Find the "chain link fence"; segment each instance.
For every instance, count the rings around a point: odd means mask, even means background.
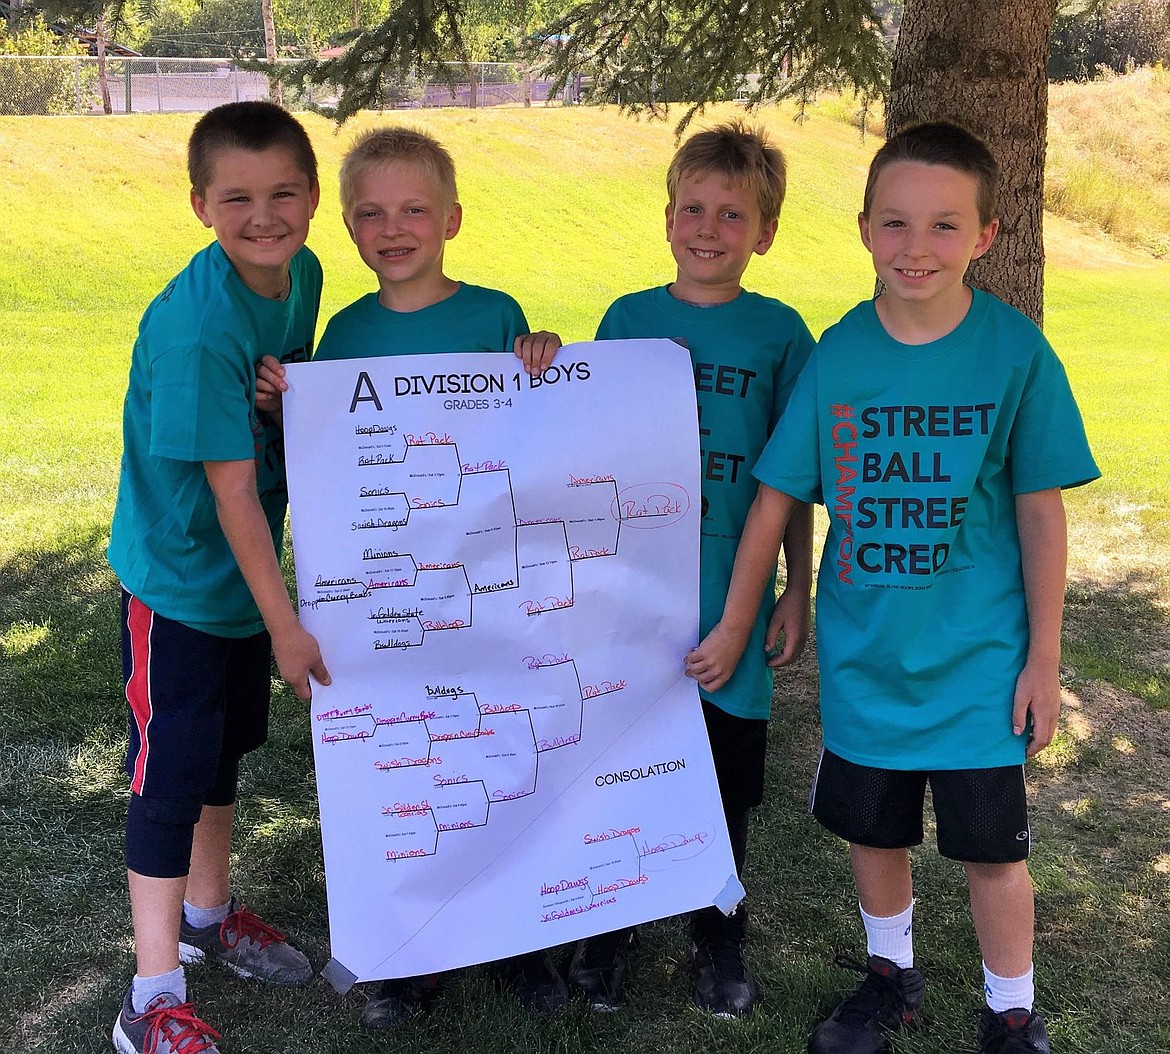
[[[113,113],[174,112],[202,112],[226,102],[268,98],[268,80],[264,74],[239,68],[230,59],[106,58],[106,85]],[[98,59],[87,56],[0,56],[0,114],[91,114],[104,112]],[[383,109],[459,106],[466,107],[543,104],[550,101],[550,81],[530,77],[524,66],[502,63],[477,63],[470,66],[451,65],[453,85],[437,78],[419,77],[384,85]],[[284,88],[285,104],[293,108],[331,103],[336,95],[325,86],[299,99]],[[558,99],[565,102],[579,102],[579,90],[572,84]]]

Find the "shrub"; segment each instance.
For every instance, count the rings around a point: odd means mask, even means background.
[[[1049,79],[1059,81],[1089,81],[1105,73],[1123,73],[1170,58],[1170,4],[1165,0],[1091,0],[1087,3],[1063,5],[1055,21],[1048,71]]]
[[[83,55],[83,49],[74,42],[59,37],[48,28],[41,17],[37,16],[25,28],[10,36],[0,23],[0,115],[36,114],[43,115],[76,112],[79,86],[84,100],[88,99],[92,76],[88,70],[83,70],[75,63],[63,61],[63,57]]]

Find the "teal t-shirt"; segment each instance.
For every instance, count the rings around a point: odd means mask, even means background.
[[[1016,495],[1089,482],[1099,476],[1063,367],[1039,330],[1021,313],[978,289],[967,315],[953,333],[923,346],[902,345],[885,332],[872,301],[861,303],[824,334],[754,472],[763,483],[805,501],[824,502],[831,520],[817,584],[817,626],[823,735],[826,748],[854,763],[904,771],[1008,766],[1023,763],[1027,736],[1013,736],[1010,719],[1016,680],[1026,660],[1028,630],[1015,509]]]
[[[674,299],[664,286],[622,296],[609,307],[598,328],[597,339],[646,338],[678,338],[688,346],[692,360],[699,412],[702,507],[700,550],[700,640],[721,618],[740,536],[757,488],[750,472],[784,409],[795,382],[815,342],[798,313],[780,301],[745,291],[729,303],[699,308]],[[742,661],[726,686],[706,696],[714,704],[734,716],[765,720],[770,714],[773,675],[764,660],[763,641],[774,602],[766,596]]]
[[[288,496],[279,425],[259,418],[254,405],[257,361],[270,354],[285,362],[307,360],[311,354],[322,282],[321,267],[311,251],[303,247],[290,263],[291,292],[284,302],[262,297],[246,286],[217,242],[200,251],[146,309],[133,350],[123,414],[124,453],[107,557],[125,589],[162,616],[217,636],[244,637],[263,630],[262,620],[221,528],[202,462],[255,459],[260,497],[279,555]]]
[[[314,357],[318,360],[409,354],[487,351],[512,351],[515,338],[528,332],[528,326],[519,304],[504,292],[462,283],[453,295],[444,300],[413,312],[397,312],[381,306],[376,293],[370,293],[336,313],[327,325]]]

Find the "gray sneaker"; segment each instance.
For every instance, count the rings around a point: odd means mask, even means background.
[[[192,1003],[181,1003],[175,995],[167,993],[155,997],[140,1016],[134,1012],[129,988],[124,998],[122,1009],[114,1025],[112,1036],[114,1048],[122,1054],[220,1054],[215,1042],[221,1035],[196,1017]]]
[[[287,942],[285,935],[247,910],[243,903],[233,896],[227,918],[222,923],[200,928],[191,927],[184,918],[180,925],[179,954],[181,962],[188,964],[199,963],[210,957],[222,962],[241,977],[252,978],[280,985],[295,985],[309,982],[314,972],[306,956]]]

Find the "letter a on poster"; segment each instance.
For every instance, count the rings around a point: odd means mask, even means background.
[[[314,688],[311,715],[326,871],[334,984],[422,974],[494,960],[714,904],[730,910],[740,895],[695,683],[683,676],[683,656],[697,641],[700,493],[696,410],[689,355],[673,341],[641,340],[566,345],[542,378],[529,378],[510,354],[410,355],[290,365],[285,399],[286,449],[300,616],[321,646],[334,683]]]

